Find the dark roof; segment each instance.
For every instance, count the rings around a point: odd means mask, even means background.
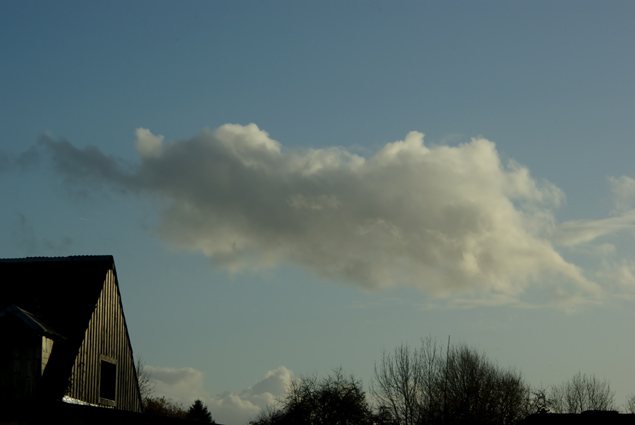
[[[42,320],[65,337],[73,339],[80,332],[82,337],[101,292],[107,271],[115,266],[113,256],[73,256],[51,258],[41,257],[18,259],[0,259],[0,270],[4,283],[0,287],[0,312],[13,304]]]
[[[112,256],[101,256],[41,257],[18,259],[0,259],[0,274],[4,282],[0,286],[0,311],[4,311],[18,313],[23,312],[27,315],[21,317],[22,322],[30,326],[40,324],[65,338],[62,344],[55,343],[47,368],[43,377],[43,384],[49,396],[57,399],[63,396],[75,357],[79,349],[92,314],[97,304],[108,270],[114,270],[114,260]],[[20,310],[15,310],[11,306],[16,306]],[[8,314],[15,318],[17,314]]]
[[[11,320],[15,320],[19,321],[27,328],[38,335],[42,335],[55,340],[66,339],[56,331],[53,328],[37,317],[15,305],[11,305],[0,312],[0,322]]]

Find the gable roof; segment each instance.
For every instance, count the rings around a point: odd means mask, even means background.
[[[42,396],[46,398],[61,399],[66,389],[73,364],[83,340],[87,328],[100,296],[108,270],[113,271],[117,293],[119,289],[113,257],[109,255],[99,256],[40,257],[17,259],[0,259],[0,272],[4,282],[0,287],[0,310],[5,314],[0,319],[10,317],[19,319],[32,330],[38,331],[38,326],[53,335],[58,335],[58,340],[54,346],[42,379]],[[125,334],[129,341],[128,332],[124,317]]]
[[[63,336],[69,339],[75,339],[81,332],[82,336],[99,297],[107,270],[114,268],[114,260],[112,256],[73,256],[52,258],[40,257],[17,259],[0,259],[0,268],[5,284],[0,286],[0,312],[11,305],[15,305],[45,322]]]

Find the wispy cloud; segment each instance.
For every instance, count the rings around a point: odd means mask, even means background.
[[[506,305],[510,305],[525,308],[531,308],[532,306],[528,304],[520,302],[517,298],[503,294],[492,294],[491,296],[481,297],[473,299],[463,298],[458,298],[452,301],[451,305],[458,308],[488,307],[492,307]]]
[[[623,230],[635,230],[635,210],[624,213],[624,215],[597,220],[581,220],[565,222],[560,225],[554,235],[553,239],[555,243],[565,246],[574,246],[593,241],[598,238]]]
[[[635,180],[627,176],[620,176],[619,178],[613,177],[608,178],[611,189],[614,207],[613,212],[613,217],[595,220],[580,220],[565,222],[559,225],[553,236],[554,242],[560,245],[571,247],[592,242],[599,238],[621,231],[626,231],[635,232]]]
[[[557,226],[553,214],[565,195],[551,183],[534,179],[527,168],[514,161],[502,163],[494,143],[480,137],[456,146],[426,146],[421,133],[411,132],[402,140],[389,143],[373,155],[362,157],[340,147],[300,150],[286,149],[254,124],[244,126],[227,124],[214,131],[206,130],[195,137],[169,142],[145,129],[137,129],[138,165],[105,154],[95,147],[80,149],[68,142],[43,136],[41,143],[67,184],[114,185],[160,198],[164,208],[158,230],[173,246],[205,253],[216,266],[235,272],[295,262],[330,280],[353,282],[368,289],[404,285],[420,288],[432,296],[499,293],[499,300],[517,297],[533,282],[555,280],[566,282],[577,291],[596,294],[600,288],[586,278],[579,267],[563,259],[549,240]]]

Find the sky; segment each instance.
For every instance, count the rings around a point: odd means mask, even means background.
[[[155,391],[187,406],[200,397],[220,423],[242,425],[283,394],[292,379],[311,374],[322,376],[339,367],[370,385],[376,361],[402,343],[417,346],[423,337],[468,344],[502,366],[519,370],[530,384],[545,387],[566,381],[579,371],[610,381],[619,405],[634,391],[635,257],[635,57],[633,53],[635,3],[628,1],[437,2],[327,1],[319,2],[87,1],[0,1],[0,131],[0,221],[0,258],[113,254],[133,349],[153,373]]]

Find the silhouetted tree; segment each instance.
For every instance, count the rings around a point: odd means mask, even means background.
[[[170,399],[162,396],[163,397],[147,397],[144,401],[144,412],[148,414],[172,417],[184,419],[188,415],[181,404],[177,403]]]
[[[518,372],[502,369],[492,363],[483,355],[464,345],[444,349],[432,339],[424,339],[419,348],[412,349],[405,344],[396,348],[393,354],[384,353],[381,361],[375,368],[375,377],[372,387],[372,392],[381,408],[389,412],[397,423],[407,425],[430,424],[498,424],[503,425],[514,424],[529,414],[531,408],[530,389]]]
[[[152,376],[144,361],[143,357],[138,357],[135,363],[135,367],[136,371],[138,384],[141,397],[142,401],[145,407],[145,399],[153,396],[155,388],[152,380]]]
[[[547,392],[547,390],[543,388],[537,388],[532,391],[532,399],[530,409],[530,413],[539,414],[545,414],[550,412],[550,404]]]
[[[433,339],[429,338],[422,341],[421,347],[413,349],[407,345],[403,344],[396,348],[392,354],[384,351],[380,364],[375,366],[375,379],[371,386],[371,391],[381,408],[390,413],[394,420],[403,425],[412,425],[431,421],[431,415],[439,415],[443,396],[439,390],[440,374],[444,373],[443,364],[443,352]]]
[[[624,410],[626,413],[630,413],[635,414],[635,394],[632,394],[628,396],[624,406]]]
[[[249,423],[253,425],[370,425],[378,422],[370,409],[360,382],[352,376],[346,378],[340,369],[320,381],[315,377],[307,377],[293,381],[284,399],[280,401],[281,405],[279,409],[270,408],[264,411],[254,420]]]
[[[530,388],[523,380],[519,372],[511,370],[504,370],[492,363],[483,355],[464,345],[450,348],[448,352],[441,386],[444,397],[445,411],[451,412],[451,416],[445,418],[444,423],[500,424],[502,425],[515,424],[529,413]]]
[[[561,384],[552,387],[549,392],[549,406],[551,411],[558,413],[580,413],[586,410],[615,410],[614,397],[614,392],[611,390],[609,381],[603,380],[599,380],[593,375],[588,375],[578,372],[572,379]]]
[[[187,419],[207,423],[216,423],[213,419],[211,414],[208,409],[201,401],[197,399],[190,407],[187,412]]]

